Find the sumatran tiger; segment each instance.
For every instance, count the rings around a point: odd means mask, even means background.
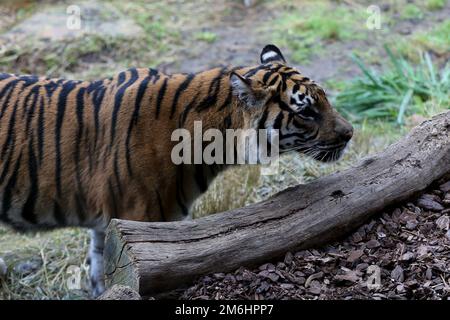
[[[116,218],[143,221],[171,221],[187,218],[193,199],[206,190],[213,179],[227,165],[185,164],[175,165],[171,160],[171,151],[175,143],[171,138],[172,131],[179,128],[192,130],[194,121],[202,121],[204,129],[215,128],[219,130],[255,128],[277,129],[279,133],[279,149],[281,153],[291,151],[305,153],[320,161],[327,162],[338,160],[353,134],[353,127],[330,104],[322,88],[293,67],[288,66],[280,50],[275,45],[266,45],[260,55],[261,64],[251,67],[217,68],[194,74],[165,74],[153,69],[130,69],[107,79],[96,81],[75,81],[0,74],[0,221],[18,230],[47,230],[60,227],[78,226],[92,229],[89,253],[91,282],[94,296],[104,291],[103,261],[102,256],[105,229],[111,219]]]

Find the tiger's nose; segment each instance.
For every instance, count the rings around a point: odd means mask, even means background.
[[[350,128],[346,128],[341,131],[341,135],[342,139],[343,139],[347,141],[348,141],[352,138],[353,134],[353,127],[348,127]]]

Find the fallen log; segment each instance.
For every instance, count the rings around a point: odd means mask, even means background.
[[[120,285],[113,285],[112,287],[107,290],[101,295],[96,299],[99,300],[141,300],[140,296],[137,292],[130,288],[126,286]]]
[[[251,266],[280,257],[287,252],[320,245],[343,235],[362,224],[370,217],[388,207],[413,196],[450,172],[450,111],[436,116],[413,129],[408,135],[379,154],[367,157],[354,167],[316,180],[310,183],[289,188],[260,203],[191,221],[160,223],[147,223],[119,220],[112,220],[107,232],[105,252],[105,269],[107,285],[122,284],[129,286],[142,295],[156,294],[186,285],[195,278],[203,274],[229,271],[244,266]]]

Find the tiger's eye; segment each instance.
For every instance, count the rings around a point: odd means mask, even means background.
[[[299,115],[303,118],[305,118],[309,120],[314,120],[316,118],[317,114],[312,108],[308,107],[306,107],[299,111]]]

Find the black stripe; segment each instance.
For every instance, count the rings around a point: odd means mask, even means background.
[[[196,102],[199,95],[200,95],[200,91],[198,89],[196,94],[186,107],[185,107],[180,116],[179,122],[179,126],[180,128],[183,127],[189,113],[191,109],[195,106],[195,102]]]
[[[269,110],[265,109],[259,121],[258,125],[258,129],[265,129],[265,123],[267,119],[268,115],[268,111]]]
[[[247,78],[252,76],[254,75],[259,71],[267,68],[268,67],[264,65],[260,65],[260,66],[253,68],[248,71],[244,74],[244,78],[245,77]]]
[[[194,167],[195,169],[194,178],[201,193],[205,192],[207,189],[207,182],[206,178],[204,174],[203,167],[202,165],[195,165]]]
[[[38,142],[38,155],[39,163],[42,164],[43,156],[44,136],[44,99],[42,95],[40,98],[40,104],[38,118],[37,138]]]
[[[118,156],[119,158],[118,152],[118,148],[116,148],[116,151],[114,155],[114,163],[113,167],[115,178],[117,183],[117,187],[119,192],[119,196],[123,194],[121,184],[120,177],[120,173],[118,163]]]
[[[97,81],[90,83],[86,90],[88,94],[92,94],[92,101],[93,105],[95,133],[94,134],[94,150],[96,149],[100,128],[100,124],[99,115],[102,103],[106,92],[106,88],[103,81]]]
[[[183,215],[187,216],[189,213],[187,208],[184,202],[183,203],[183,199],[186,199],[184,192],[183,185],[183,169],[182,165],[177,166],[176,183],[176,200],[178,205],[181,210]]]
[[[26,127],[25,131],[27,136],[28,136],[30,129],[31,122],[34,117],[35,110],[36,108],[36,104],[38,100],[39,94],[40,86],[36,86],[32,89],[31,93],[33,96],[33,98],[32,103],[29,109],[28,108],[27,104],[25,104],[24,112],[27,111],[26,126]]]
[[[220,111],[224,109],[224,108],[231,105],[232,97],[232,91],[233,90],[229,89],[227,97],[224,101],[222,105],[217,109]]]
[[[62,192],[61,181],[61,138],[62,126],[64,118],[67,102],[67,98],[71,91],[75,89],[77,84],[71,81],[67,81],[69,82],[64,83],[59,95],[57,107],[56,121],[55,128],[55,146],[56,150],[55,155],[55,176],[57,196],[60,197]]]
[[[282,121],[284,117],[283,112],[279,112],[279,113],[275,119],[274,122],[274,126],[273,124],[274,129],[281,129],[282,127]]]
[[[275,99],[275,102],[277,102],[279,106],[279,108],[283,110],[284,111],[290,112],[291,113],[295,113],[294,110],[291,109],[288,104],[287,104],[278,97],[279,98]]]
[[[77,188],[78,191],[75,195],[75,199],[77,214],[80,223],[83,223],[85,219],[84,210],[85,212],[85,198],[82,186],[81,176],[80,157],[81,159],[80,152],[81,146],[84,129],[84,99],[86,91],[86,88],[80,88],[77,94],[76,99],[76,112],[77,122],[78,128],[76,137],[75,148],[74,161],[75,165]]]
[[[170,120],[173,116],[175,112],[179,97],[183,91],[187,89],[191,81],[194,79],[195,75],[193,74],[188,74],[186,77],[186,78],[177,89],[174,96],[171,108]]]
[[[128,127],[126,140],[125,145],[126,152],[125,153],[127,168],[129,175],[131,176],[133,175],[131,163],[131,153],[130,148],[131,134],[134,126],[137,125],[138,120],[141,106],[141,103],[146,91],[149,82],[153,76],[151,70],[154,69],[150,69],[149,75],[142,81],[139,87],[135,102],[134,110]]]
[[[77,176],[78,178],[80,175],[80,150],[81,144],[84,128],[84,123],[83,119],[84,115],[84,97],[86,90],[85,88],[80,88],[77,94],[76,99],[76,115],[78,128],[75,143],[75,151],[74,160],[76,168]]]
[[[54,200],[53,205],[53,214],[54,218],[59,226],[66,226],[66,218],[63,212],[62,211],[60,206],[56,200]]]
[[[114,190],[113,186],[110,180],[108,180],[108,187],[112,203],[112,206],[111,219],[116,218],[117,218],[117,206],[115,197]]]
[[[111,125],[110,138],[110,142],[109,149],[111,150],[115,139],[117,120],[118,113],[120,109],[122,102],[122,100],[126,90],[133,84],[138,80],[139,76],[137,71],[135,68],[131,69],[130,70],[131,76],[129,80],[122,86],[119,88],[115,96],[114,101],[114,106],[112,116]]]
[[[162,85],[159,90],[156,103],[156,108],[155,115],[156,119],[158,119],[162,102],[164,97],[167,86],[168,78],[165,78]]]
[[[160,193],[156,190],[157,199],[160,213],[161,219],[161,221],[166,222],[167,220],[165,216],[165,215],[162,202],[161,198]]]
[[[126,71],[119,73],[118,78],[117,86],[123,85],[121,84],[125,81],[126,77]]]
[[[14,92],[15,86],[19,81],[18,80],[14,80],[5,85],[5,86],[0,93],[0,99],[7,93],[7,95],[4,102],[3,103],[2,108],[0,114],[0,120],[2,119],[7,108],[11,97],[13,92]]]
[[[19,104],[17,101],[14,105],[13,111],[8,123],[8,129],[6,135],[6,140],[3,145],[2,148],[0,157],[2,161],[3,160],[6,153],[10,148],[11,146],[11,153],[14,148],[15,144],[15,129],[16,117],[17,111]],[[29,98],[30,94],[29,94],[25,100]]]
[[[262,81],[265,85],[266,84],[270,77],[271,76],[272,76],[274,72],[272,70],[268,70],[264,75]]]
[[[76,212],[78,220],[80,226],[83,226],[86,218],[85,211],[85,201],[84,197],[82,193],[76,193],[74,196],[75,200]]]
[[[299,139],[303,142],[309,141],[311,139],[306,139],[303,133],[297,132],[292,132],[294,133],[290,133],[283,135],[284,134],[280,133],[280,140],[287,139],[293,137],[299,138]]]
[[[273,78],[268,85],[268,86],[272,86],[273,85],[277,82],[280,77],[278,74],[274,77]]]
[[[211,82],[208,91],[207,90],[208,95],[204,100],[197,105],[196,110],[198,112],[200,112],[206,109],[215,105],[216,104],[218,95],[220,91],[220,85],[226,70],[224,67],[223,69],[221,69],[219,73]]]
[[[53,82],[53,81],[44,85],[44,88],[46,92],[48,98],[51,98],[53,94],[59,86],[60,85],[56,82]]]
[[[150,68],[149,71],[150,69],[150,77],[153,78],[152,83],[153,84],[154,84],[160,79],[160,75],[158,71],[158,70]]]
[[[291,71],[286,71],[282,73],[281,73],[284,79],[286,79],[294,75],[298,75],[300,74],[299,72],[294,70],[289,70]]]
[[[232,126],[232,121],[231,114],[228,114],[224,119],[224,129],[230,129]]]
[[[25,203],[22,209],[22,213],[21,214],[22,218],[32,224],[37,224],[37,217],[34,211],[35,209],[35,205],[38,195],[39,190],[38,189],[38,184],[37,161],[33,147],[33,136],[31,136],[28,147],[29,158],[28,161],[28,168],[29,172],[30,188],[29,194]]]
[[[1,81],[9,78],[13,75],[5,73],[0,73],[0,81]]]
[[[14,167],[13,172],[8,182],[3,191],[2,207],[1,216],[2,220],[5,221],[10,221],[10,220],[7,214],[11,207],[12,197],[12,193],[15,187],[17,182],[17,178],[22,158],[22,152],[21,152],[16,162]]]
[[[4,180],[9,170],[13,153],[14,152],[10,152],[8,155],[7,159],[4,162],[4,166],[2,172],[0,176],[0,185],[2,185],[5,180]]]

